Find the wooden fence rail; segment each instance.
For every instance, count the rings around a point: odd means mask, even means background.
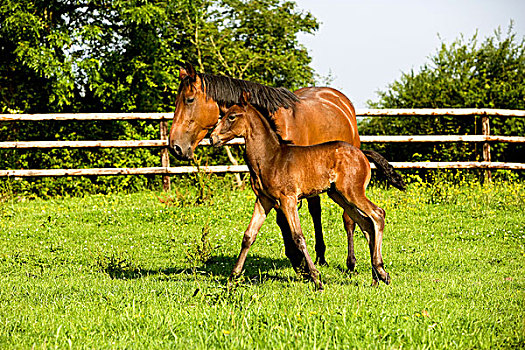
[[[489,116],[514,117],[525,117],[525,110],[487,109],[356,109],[356,116],[361,117],[388,116],[392,117],[403,116]],[[171,120],[173,117],[173,113],[78,113],[72,114],[61,113],[57,114],[0,114],[0,121],[33,121],[56,120],[60,121],[89,120]]]
[[[170,167],[168,149],[168,120],[172,119],[172,113],[80,113],[76,114],[0,114],[0,122],[60,121],[143,120],[152,120],[160,122],[160,140],[111,140],[89,141],[16,141],[0,142],[0,149],[39,149],[62,148],[161,148],[161,167],[137,168],[101,168],[79,169],[28,169],[0,170],[0,177],[81,176],[110,175],[164,175],[163,181],[165,189],[169,188],[169,176],[200,171],[219,173],[233,173],[248,172],[247,166],[241,165],[226,165],[202,167],[188,166]],[[489,117],[525,117],[525,110],[471,109],[356,109],[358,117],[379,117],[418,116],[422,117],[439,116],[482,116],[482,135],[413,135],[391,136],[361,136],[361,143],[372,143],[417,142],[427,143],[450,142],[468,142],[483,143],[483,162],[392,162],[393,166],[400,169],[507,169],[525,170],[525,163],[513,163],[491,162],[490,155],[490,143],[498,142],[513,143],[525,143],[525,136],[504,136],[490,135]],[[233,139],[228,145],[240,145],[244,143],[242,139]],[[209,140],[202,140],[201,145],[210,146]]]
[[[0,170],[0,177],[49,177],[72,176],[96,176],[119,175],[177,175],[190,173],[194,173],[200,171],[212,173],[243,173],[248,172],[248,167],[244,165],[221,165],[217,166],[204,166],[200,167],[192,166],[164,167],[132,168],[99,168],[77,169],[30,169]],[[519,163],[485,162],[390,162],[396,169],[496,169],[525,170],[525,164]],[[371,164],[371,168],[375,169],[375,165]]]
[[[116,140],[114,141],[28,141],[0,142],[0,149],[36,149],[63,148],[159,148],[168,146],[168,140],[132,140],[130,141]],[[425,143],[448,142],[473,142],[478,143],[491,142],[521,143],[525,142],[525,137],[519,136],[495,136],[473,135],[415,135],[413,136],[361,136],[360,138],[362,143],[403,143],[410,142]],[[240,145],[244,144],[243,139],[235,139],[227,143],[230,145]],[[203,140],[200,145],[205,146],[210,146],[209,140]]]

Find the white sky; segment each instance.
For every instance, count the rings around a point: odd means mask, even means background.
[[[451,43],[462,34],[469,40],[478,29],[478,42],[493,34],[499,25],[505,34],[512,18],[514,22],[514,30],[521,40],[525,35],[525,0],[295,0],[299,9],[311,12],[321,23],[320,29],[313,35],[300,35],[299,39],[307,48],[313,60],[312,65],[316,72],[324,76],[331,73],[334,79],[331,86],[340,90],[352,100],[357,108],[365,108],[367,99],[378,101],[376,91],[386,89],[388,85],[399,78],[402,72],[408,72],[413,68],[417,71],[422,65],[429,62],[428,57],[434,55],[442,42]]]

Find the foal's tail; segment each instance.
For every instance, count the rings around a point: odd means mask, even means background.
[[[400,190],[404,191],[406,189],[406,185],[400,173],[396,172],[393,166],[380,154],[374,151],[368,150],[362,150],[366,157],[376,165],[377,169],[381,171],[386,177],[388,182],[392,185]]]

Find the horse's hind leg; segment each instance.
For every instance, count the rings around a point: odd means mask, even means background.
[[[323,265],[327,265],[325,257],[326,246],[324,240],[322,229],[321,218],[321,202],[319,196],[307,198],[308,204],[308,209],[313,221],[315,234],[315,238],[316,264]]]
[[[354,240],[355,222],[344,210],[343,217],[343,221],[345,230],[347,234],[348,253],[346,263],[348,269],[351,273],[355,270],[356,260],[354,248]]]

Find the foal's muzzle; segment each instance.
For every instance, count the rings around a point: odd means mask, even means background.
[[[223,144],[222,143],[218,135],[214,133],[212,133],[210,137],[211,141],[211,144],[215,147],[219,147]]]

